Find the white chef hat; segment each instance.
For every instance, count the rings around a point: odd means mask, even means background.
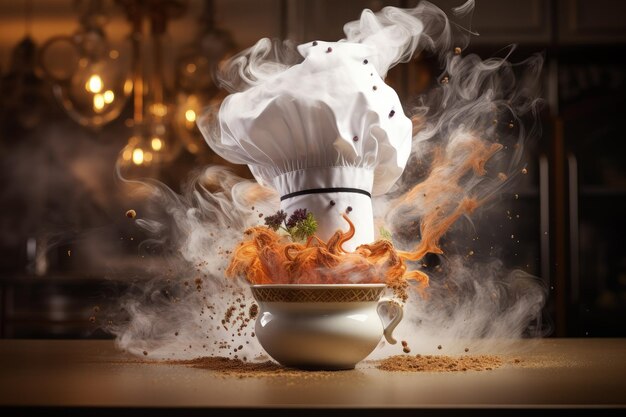
[[[347,213],[355,226],[356,234],[344,247],[349,250],[375,239],[371,197],[387,192],[403,172],[411,150],[412,123],[405,115],[396,92],[384,82],[379,73],[385,73],[389,65],[389,51],[381,51],[379,32],[373,31],[377,41],[371,44],[345,41],[333,42],[315,41],[300,45],[298,50],[305,60],[264,79],[245,91],[229,95],[222,103],[219,113],[219,135],[209,134],[207,127],[200,119],[199,125],[212,149],[228,161],[248,165],[259,183],[277,190],[281,197],[281,208],[289,214],[296,209],[304,208],[313,213],[318,223],[317,236],[326,240],[338,229],[344,230],[348,227],[340,214]]]

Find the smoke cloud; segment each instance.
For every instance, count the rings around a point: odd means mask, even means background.
[[[373,64],[382,78],[390,68],[421,52],[436,56],[442,69],[438,84],[417,99],[409,112],[415,127],[410,160],[405,171],[391,193],[373,200],[376,224],[391,230],[394,246],[414,255],[411,267],[429,274],[430,284],[423,297],[412,292],[405,306],[405,318],[397,330],[400,339],[408,341],[413,351],[429,353],[441,344],[445,353],[458,353],[468,346],[474,351],[505,350],[506,342],[524,336],[543,336],[541,312],[547,295],[541,280],[519,270],[512,270],[492,256],[468,256],[454,242],[454,236],[475,234],[482,211],[498,209],[495,197],[512,186],[524,168],[524,146],[539,135],[537,116],[542,57],[538,54],[516,65],[508,61],[513,46],[503,56],[488,59],[462,54],[472,34],[468,21],[474,6],[471,1],[454,10],[455,24],[438,7],[424,1],[411,11],[388,7],[377,13],[365,10],[359,20],[345,25],[346,41],[367,44],[382,52]],[[256,183],[240,178],[223,167],[212,166],[196,172],[180,194],[153,180],[136,183],[150,194],[149,209],[135,224],[153,237],[142,244],[147,266],[156,277],[138,284],[122,298],[123,315],[115,317],[109,329],[116,335],[120,348],[153,358],[183,358],[206,355],[254,358],[263,352],[251,334],[253,327],[250,310],[252,300],[245,282],[224,278],[230,255],[246,229],[263,223],[263,216],[274,213],[279,205],[277,193]],[[271,79],[302,60],[292,44],[262,40],[222,66],[220,81],[231,92],[242,91]],[[396,346],[382,345],[373,356],[399,353]],[[476,242],[476,251],[499,242]],[[220,131],[207,129],[204,134],[217,135]]]

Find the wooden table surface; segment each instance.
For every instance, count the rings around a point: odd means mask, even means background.
[[[534,343],[529,351],[521,355],[526,366],[509,365],[490,371],[476,371],[441,373],[392,373],[371,368],[337,372],[322,378],[297,378],[282,376],[244,378],[226,377],[218,372],[178,365],[132,363],[108,341],[0,340],[0,406],[13,411],[38,409],[59,410],[105,411],[146,412],[152,416],[164,410],[194,412],[211,409],[254,408],[275,409],[325,407],[345,412],[351,409],[394,409],[396,415],[420,409],[432,414],[438,410],[480,410],[515,409],[543,409],[592,408],[596,410],[620,410],[626,407],[626,339],[545,339]],[[520,348],[524,348],[528,341],[519,341]]]

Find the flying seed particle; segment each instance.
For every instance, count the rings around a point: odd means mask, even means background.
[[[460,47],[455,47],[454,50],[454,54],[456,55],[460,55],[462,51]]]
[[[135,210],[131,209],[126,212],[126,217],[133,219],[135,218],[137,214]]]

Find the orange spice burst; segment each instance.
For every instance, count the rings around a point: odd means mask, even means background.
[[[428,276],[420,271],[408,271],[405,261],[418,261],[428,253],[442,254],[438,241],[458,218],[473,211],[485,201],[464,194],[461,180],[470,172],[477,177],[486,175],[485,164],[503,146],[496,143],[489,143],[473,136],[469,136],[444,151],[440,149],[436,154],[428,177],[393,203],[395,207],[414,206],[418,200],[426,213],[420,220],[421,242],[411,251],[396,251],[390,240],[382,239],[370,244],[359,245],[354,252],[346,252],[341,245],[354,236],[355,229],[353,224],[344,213],[343,217],[349,225],[347,233],[339,230],[326,242],[314,236],[303,243],[294,243],[286,236],[280,235],[271,229],[263,226],[252,227],[245,232],[246,238],[235,250],[226,274],[229,278],[245,276],[251,284],[299,284],[384,283],[395,288],[401,287],[412,281],[418,284],[417,290],[421,290],[428,286]]]
[[[226,274],[229,277],[245,276],[251,284],[311,284],[386,283],[394,287],[411,279],[426,287],[428,281],[427,275],[420,271],[408,271],[404,259],[400,257],[389,240],[382,239],[372,243],[360,245],[354,252],[346,252],[343,248],[343,244],[354,236],[355,227],[346,214],[342,217],[348,222],[349,228],[347,232],[339,230],[326,242],[314,236],[310,238],[304,243],[294,243],[287,237],[279,234],[267,227],[259,226],[248,229],[245,233],[247,237],[235,250]]]

